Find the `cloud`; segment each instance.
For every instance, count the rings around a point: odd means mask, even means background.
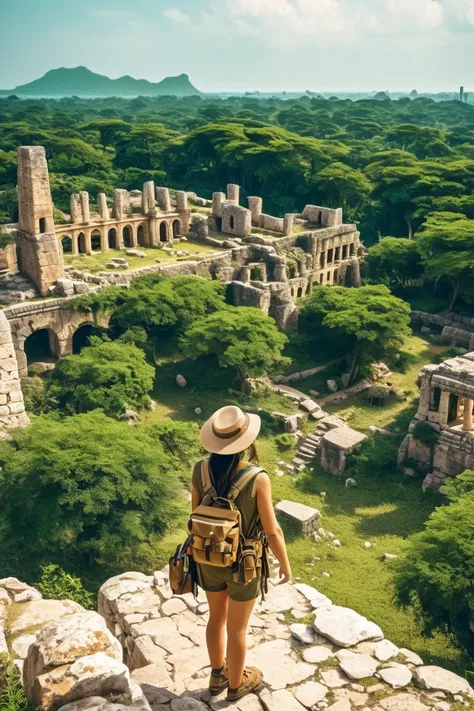
[[[189,15],[176,8],[169,8],[164,10],[163,11],[163,15],[167,18],[173,22],[177,24],[184,24],[188,23],[190,19]]]
[[[387,5],[387,9],[392,18],[399,25],[401,30],[406,23],[428,30],[438,27],[443,23],[444,13],[442,5],[436,0],[388,0]]]

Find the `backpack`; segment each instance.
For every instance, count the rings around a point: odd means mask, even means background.
[[[256,477],[264,469],[254,465],[247,467],[237,474],[226,497],[218,497],[210,476],[209,463],[207,459],[201,462],[201,478],[204,495],[202,502],[192,513],[188,525],[191,539],[189,550],[195,563],[225,568],[231,568],[235,582],[249,583],[256,577],[260,568],[264,569],[266,579],[266,537],[260,524],[258,537],[254,539],[245,539],[242,533],[240,511],[234,503],[238,496]]]

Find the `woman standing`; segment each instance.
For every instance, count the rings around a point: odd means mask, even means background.
[[[226,498],[237,480],[245,475],[251,481],[238,494],[234,502],[241,515],[242,536],[246,539],[268,541],[268,545],[280,564],[280,585],[291,581],[291,571],[282,530],[277,522],[272,502],[271,483],[267,472],[255,466],[255,476],[251,479],[252,463],[257,461],[255,442],[261,428],[261,420],[257,415],[244,413],[239,407],[227,406],[217,411],[202,427],[200,438],[203,448],[212,455],[202,462],[197,463],[193,471],[192,503],[193,511],[199,506],[207,493],[206,477],[218,497]],[[256,576],[251,582],[236,582],[235,569],[198,564],[198,581],[207,595],[210,613],[206,636],[212,670],[209,687],[211,694],[215,695],[228,688],[227,700],[234,701],[257,689],[262,681],[262,673],[254,667],[245,667],[247,629],[249,620],[262,586],[262,563],[258,560]]]

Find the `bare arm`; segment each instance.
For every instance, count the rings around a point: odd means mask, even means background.
[[[257,505],[259,516],[268,539],[269,546],[272,552],[280,563],[280,575],[281,579],[279,584],[290,582],[292,575],[283,532],[277,521],[272,501],[272,492],[270,479],[267,474],[262,472],[256,479],[256,489]]]

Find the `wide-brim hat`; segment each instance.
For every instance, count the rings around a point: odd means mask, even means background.
[[[200,435],[200,441],[205,450],[211,453],[226,455],[235,454],[244,451],[253,444],[260,431],[262,421],[258,415],[243,412],[238,406],[225,406],[214,413],[201,428]]]

